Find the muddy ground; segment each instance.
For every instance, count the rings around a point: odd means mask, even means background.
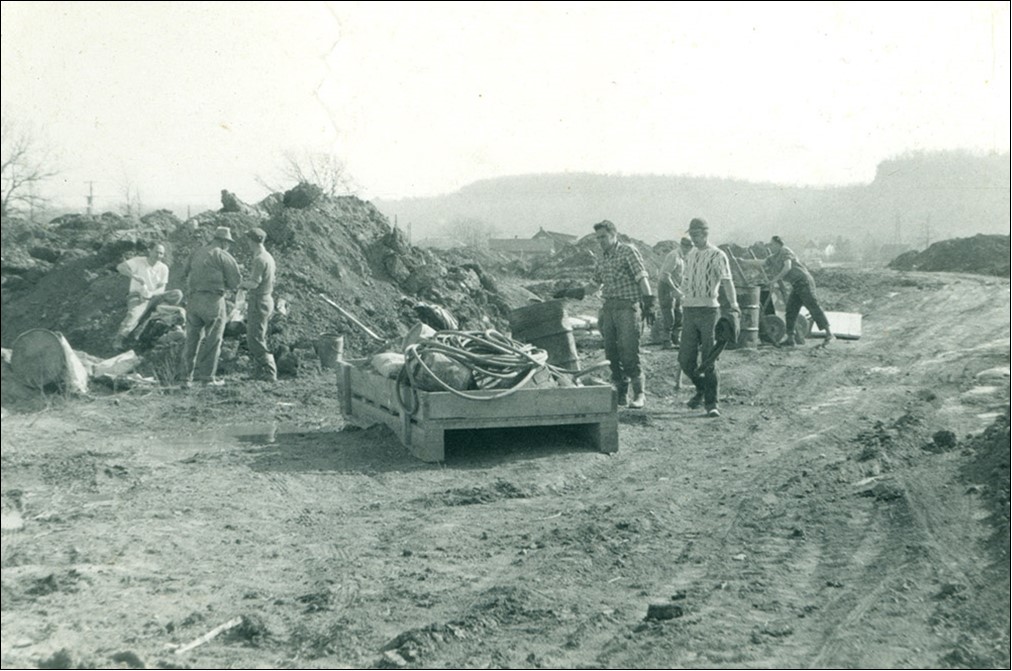
[[[820,348],[737,350],[723,355],[722,417],[713,421],[683,407],[689,390],[673,391],[676,352],[645,347],[649,393],[646,411],[619,409],[620,449],[613,456],[594,452],[564,431],[467,432],[451,436],[444,465],[417,462],[386,428],[355,429],[340,417],[334,375],[321,370],[275,386],[230,379],[225,389],[134,391],[79,399],[33,396],[5,405],[2,436],[2,662],[4,667],[406,667],[1009,668],[1009,282],[1008,278],[884,271],[838,271],[822,290],[825,305],[864,313],[864,337]],[[237,617],[240,624],[194,648],[183,647]],[[583,357],[601,358],[593,340],[582,340]]]

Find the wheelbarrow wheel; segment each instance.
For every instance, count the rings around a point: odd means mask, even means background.
[[[780,317],[776,315],[766,315],[761,318],[759,326],[759,332],[760,340],[767,343],[777,345],[783,340],[786,333],[786,326],[784,320]]]

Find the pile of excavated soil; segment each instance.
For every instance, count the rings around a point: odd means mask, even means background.
[[[914,270],[934,272],[961,272],[1006,277],[1010,276],[1010,236],[979,234],[973,237],[945,240],[933,244],[922,252],[910,251],[899,256],[889,263],[887,267],[898,270]]]
[[[283,198],[275,193],[257,206],[236,207],[229,198],[228,211],[206,212],[183,222],[163,210],[136,221],[112,215],[89,217],[75,215],[52,221],[43,231],[21,231],[20,237],[4,236],[2,343],[9,348],[20,333],[34,327],[61,331],[74,348],[99,356],[112,356],[111,342],[124,313],[128,280],[114,271],[117,264],[155,241],[166,243],[171,288],[184,289],[182,271],[189,254],[210,240],[216,226],[230,226],[235,238],[259,226],[268,233],[267,249],[275,256],[278,271],[275,298],[287,307],[287,314],[277,314],[272,323],[270,343],[273,349],[309,348],[321,332],[345,333],[345,349],[352,354],[368,352],[376,346],[362,331],[322,299],[322,295],[339,304],[380,335],[389,339],[403,335],[418,318],[415,307],[419,302],[435,303],[449,310],[464,329],[505,328],[507,312],[528,302],[529,296],[500,292],[494,279],[477,263],[447,263],[434,253],[411,246],[371,204],[354,197],[326,198],[291,190]],[[244,244],[232,244],[231,251],[243,269],[249,269],[249,256]],[[225,343],[224,360],[241,347],[241,335]],[[31,251],[39,246],[51,251],[42,259]]]
[[[963,475],[967,482],[978,486],[983,485],[982,497],[987,501],[992,514],[989,520],[994,528],[994,534],[989,543],[989,547],[1007,567],[1010,538],[1010,453],[1010,419],[1008,407],[1005,413],[996,418],[992,424],[983,432],[970,438],[966,447],[974,454],[973,460],[964,467]]]

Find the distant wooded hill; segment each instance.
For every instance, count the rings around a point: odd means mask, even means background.
[[[702,216],[710,221],[713,241],[750,243],[779,233],[789,239],[833,241],[842,237],[858,243],[893,244],[920,249],[937,240],[983,233],[1010,233],[1010,153],[983,155],[954,151],[910,154],[880,163],[873,183],[835,187],[799,187],[725,179],[672,176],[623,176],[580,173],[524,175],[482,180],[446,196],[373,202],[379,210],[403,229],[410,225],[412,239],[444,235],[463,220],[480,221],[495,229],[497,237],[530,237],[541,228],[583,236],[591,231],[592,224],[605,218],[614,221],[623,233],[652,243],[679,237],[693,216]]]

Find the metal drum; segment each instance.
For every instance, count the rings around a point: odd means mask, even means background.
[[[740,332],[737,347],[747,349],[757,349],[759,342],[760,307],[760,286],[749,286],[740,288],[736,291],[741,312]]]
[[[509,316],[512,336],[515,340],[529,343],[547,352],[549,364],[569,370],[579,370],[579,359],[572,331],[567,322],[564,300],[552,300],[527,306],[512,311]]]

